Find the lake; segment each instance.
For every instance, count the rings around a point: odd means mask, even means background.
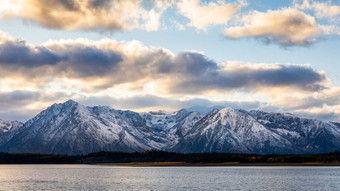
[[[185,167],[137,167],[115,166],[77,165],[0,165],[0,190],[9,191],[38,190],[134,190],[340,190],[340,167],[291,167],[287,166],[283,167]]]

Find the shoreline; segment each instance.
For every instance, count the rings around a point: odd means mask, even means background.
[[[336,163],[281,163],[243,163],[237,162],[215,163],[196,163],[176,162],[132,162],[128,163],[15,163],[17,164],[10,163],[6,164],[1,162],[0,166],[7,165],[87,165],[100,166],[104,166],[137,167],[224,167],[234,167],[232,166],[239,167],[250,167],[255,166],[253,167],[260,166],[258,167],[265,166],[271,166],[275,167],[282,166],[311,166],[320,167],[324,166],[335,167],[340,167],[340,162]]]
[[[196,163],[176,162],[133,162],[129,163],[96,163],[92,165],[114,166],[119,166],[140,167],[204,167],[217,166],[215,167],[222,166],[340,166],[340,163],[241,163],[237,162],[219,163]]]

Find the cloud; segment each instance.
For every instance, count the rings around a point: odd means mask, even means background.
[[[174,26],[177,30],[184,31],[185,29],[184,25],[183,25],[177,21],[173,19],[170,19],[170,21],[173,25],[173,28]]]
[[[195,106],[208,106],[206,107],[217,106],[248,109],[249,110],[259,108],[263,103],[256,101],[214,101],[204,98],[192,98],[181,100],[169,97],[161,97],[153,95],[139,95],[135,96],[121,98],[116,98],[108,96],[100,96],[86,97],[79,99],[79,103],[80,102],[86,105],[96,106],[97,105],[107,105],[111,106],[116,109],[128,109],[137,110],[143,109],[145,112],[145,109],[149,110],[156,109],[163,109],[176,111],[183,108],[187,108]]]
[[[13,65],[32,67],[43,65],[54,65],[59,62],[63,60],[63,58],[62,58],[50,51],[44,47],[40,46],[32,46],[28,45],[25,41],[15,40],[11,41],[3,41],[0,45],[0,64],[2,65],[15,66]]]
[[[96,79],[101,81],[110,76],[113,72],[113,68],[117,66],[123,59],[121,54],[115,50],[96,47],[95,44],[87,45],[83,43],[66,43],[60,44],[56,43],[52,45],[32,45],[20,40],[8,38],[5,40],[0,40],[0,73],[2,77],[0,91],[10,91],[17,88],[32,89],[42,88],[49,83],[59,78],[63,78],[79,80],[92,80]],[[99,82],[93,81],[89,87],[96,86]],[[105,82],[101,82],[101,85]]]
[[[4,40],[0,41],[0,73],[4,80],[13,79],[18,82],[14,87],[22,85],[29,88],[28,83],[38,84],[41,88],[53,82],[71,85],[75,88],[84,91],[99,91],[123,85],[128,85],[130,90],[137,89],[142,90],[147,88],[147,84],[152,85],[152,91],[157,93],[174,94],[189,94],[206,93],[211,91],[224,92],[233,90],[250,91],[258,91],[262,88],[277,88],[298,91],[317,91],[325,88],[328,80],[323,72],[314,70],[309,65],[277,64],[255,64],[236,62],[217,63],[201,53],[193,52],[181,52],[175,55],[167,49],[143,46],[139,41],[123,42],[118,42],[108,39],[93,41],[85,39],[52,41],[39,45],[31,45],[22,41],[1,36]]]
[[[114,67],[115,67],[123,60],[122,55],[112,50],[104,50],[96,47],[90,46],[79,46],[75,45],[75,46],[69,45],[71,46],[67,46],[67,49],[56,51],[60,58],[64,58],[60,64],[59,70],[63,70],[64,72],[68,72],[67,76],[71,75],[75,75],[75,77],[85,78],[95,76],[102,76],[106,75],[111,72]]]
[[[321,91],[315,92],[311,94],[301,94],[297,93],[293,94],[285,94],[278,96],[271,100],[271,104],[281,108],[283,108],[287,110],[302,110],[320,108],[338,105],[340,105],[340,88],[338,87],[331,87]]]
[[[286,88],[297,91],[301,90],[304,91],[317,91],[323,89],[327,80],[325,74],[322,72],[313,70],[309,65],[298,65],[268,64],[251,64],[236,62],[227,62],[217,69],[217,63],[215,66],[206,64],[205,69],[201,69],[193,75],[188,75],[184,76],[178,81],[172,81],[171,90],[176,92],[189,93],[200,93],[211,90],[252,90],[254,91],[258,89],[277,88],[285,89]],[[200,62],[211,62],[205,58]],[[280,89],[276,89],[279,93]]]
[[[41,110],[27,110],[23,108],[19,108],[21,109],[12,109],[4,111],[0,111],[0,119],[5,120],[10,120],[14,121],[16,120],[21,122],[25,122],[27,121],[33,117],[41,112]],[[46,109],[45,107],[44,109]]]
[[[312,12],[315,16],[317,20],[321,23],[320,26],[321,29],[323,34],[328,35],[340,35],[340,26],[339,28],[340,20],[340,4],[335,2],[330,1],[326,2],[322,2],[307,0],[295,0],[294,3],[294,7],[302,11],[307,11]]]
[[[334,5],[334,2],[331,1],[327,2],[320,2],[308,0],[304,0],[300,1],[295,1],[295,7],[296,7],[302,10],[311,10],[315,12],[316,17],[320,18],[321,19],[327,19],[331,21],[340,21],[340,5]]]
[[[331,109],[325,108],[319,109],[315,111],[305,111],[295,112],[296,115],[307,118],[314,119],[318,119],[323,121],[340,122],[340,113],[336,111],[339,111],[339,107],[335,109]]]
[[[10,0],[6,0],[5,6],[0,9],[0,16],[5,19],[14,18],[19,18],[36,22],[45,27],[54,29],[77,30],[130,30],[138,28],[147,30],[148,31],[156,31],[160,26],[160,18],[164,11],[172,4],[170,0],[158,1],[128,0],[122,1],[118,0],[51,0],[47,1],[43,0],[28,0],[22,1]],[[145,4],[151,5],[151,8],[145,8]]]
[[[209,27],[215,25],[223,24],[224,26],[232,18],[235,13],[239,12],[242,7],[246,5],[242,0],[237,3],[226,3],[222,0],[218,0],[217,2],[213,2],[205,3],[198,0],[181,0],[177,2],[178,12],[189,19],[190,21],[187,25],[194,27],[199,30],[205,30]]]
[[[157,69],[160,73],[177,74],[181,74],[193,76],[203,75],[210,72],[214,72],[219,69],[218,68],[217,63],[207,58],[202,54],[193,52],[181,52],[172,59],[167,62],[161,63],[157,63]]]
[[[285,8],[278,10],[267,10],[267,12],[252,11],[248,15],[244,15],[240,20],[241,25],[237,26],[230,27],[224,30],[224,35],[229,38],[235,38],[254,37],[262,40],[267,43],[272,43],[279,44],[283,46],[308,45],[313,43],[319,39],[321,35],[322,31],[320,27],[313,16],[311,16],[303,12],[293,8]]]
[[[18,107],[20,107],[40,98],[40,92],[36,91],[26,91],[16,90],[18,91],[8,92],[0,92],[0,111],[4,111]]]

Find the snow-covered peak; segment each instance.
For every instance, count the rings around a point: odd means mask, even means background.
[[[215,109],[219,110],[224,108],[224,106],[219,106],[219,105],[208,107],[210,106],[195,105],[197,106],[193,106],[185,109],[190,112],[198,112],[202,114],[207,114]]]
[[[174,113],[177,113],[175,114],[176,118],[182,118],[186,116],[186,114],[187,116],[189,112],[185,109],[182,109],[180,110]]]
[[[214,124],[220,124],[224,126],[226,126],[226,125],[232,128],[235,128],[241,124],[242,122],[253,123],[255,122],[255,119],[251,116],[245,113],[241,112],[238,111],[232,108],[228,107],[229,108],[225,108],[218,110],[216,109],[207,114],[205,118],[210,122],[207,123]]]
[[[0,120],[0,135],[6,132],[7,132],[13,128],[15,128],[20,127],[23,123],[19,121],[11,121],[9,120],[5,121],[1,119]]]
[[[235,113],[236,112],[233,108],[227,107],[226,108],[220,109],[219,112],[222,116],[224,114]]]
[[[211,115],[219,112],[221,110],[217,109],[215,109],[211,110],[208,114],[209,115]]]
[[[69,100],[63,103],[66,105],[72,105],[77,104],[79,103],[75,101],[70,99],[71,100]]]
[[[57,115],[64,109],[72,109],[74,107],[79,105],[80,104],[72,100],[69,100],[63,103],[55,103],[49,107],[45,110],[40,113],[40,114],[49,113],[51,115]]]
[[[222,120],[223,124],[224,123],[232,121],[236,121],[234,120],[240,115],[245,115],[242,113],[238,112],[233,109],[229,107],[228,108],[224,108],[220,110],[216,110],[216,109],[209,113],[213,115],[213,117],[212,119],[216,121],[217,120]]]

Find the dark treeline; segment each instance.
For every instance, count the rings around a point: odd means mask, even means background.
[[[228,162],[251,163],[329,163],[336,163],[340,162],[340,152],[336,151],[331,153],[308,155],[269,155],[247,154],[216,153],[194,153],[186,154],[162,151],[150,150],[151,151],[126,153],[127,152],[115,152],[105,151],[93,153],[86,155],[71,156],[65,155],[41,154],[34,154],[30,153],[20,154],[0,153],[0,164],[82,164],[105,163],[118,163],[141,162],[175,162],[198,163],[224,163]]]

